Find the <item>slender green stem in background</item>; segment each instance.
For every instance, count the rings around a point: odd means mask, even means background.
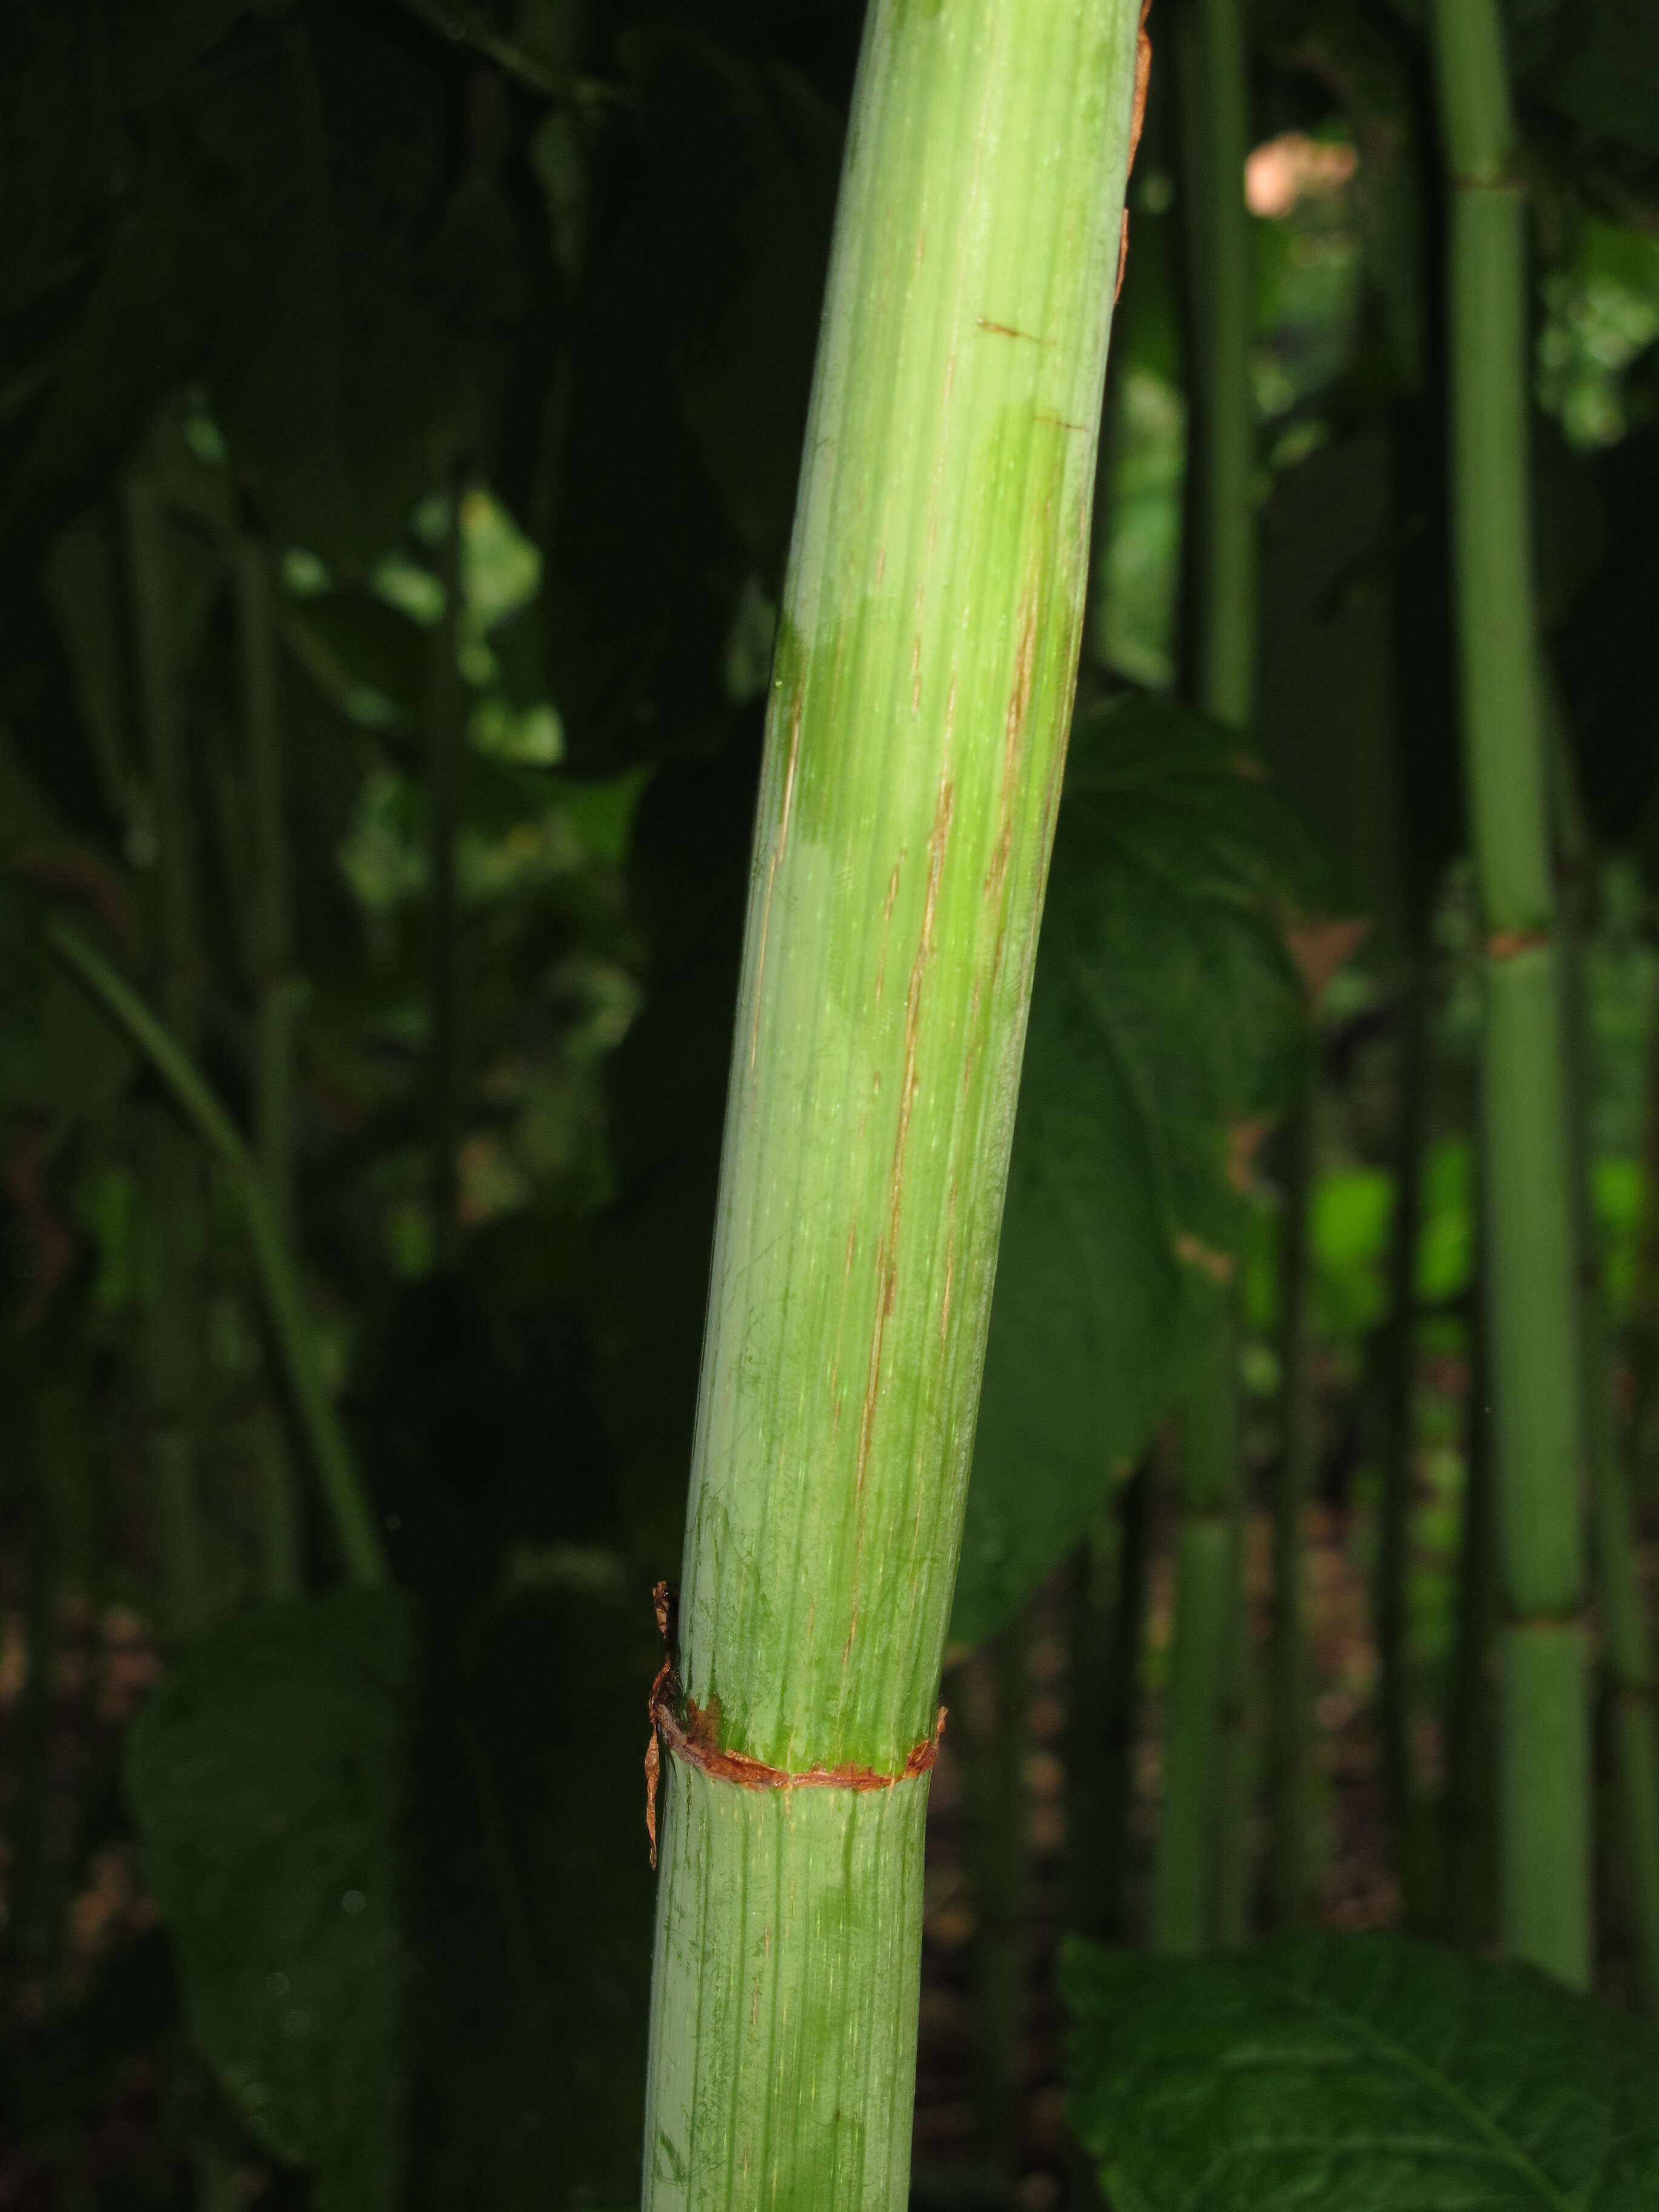
[[[1406,1651],[1410,1559],[1411,1508],[1415,1464],[1416,1280],[1426,1100],[1426,962],[1419,949],[1407,960],[1399,1006],[1395,1120],[1395,1196],[1389,1263],[1389,1316],[1381,1348],[1381,1490],[1375,1603],[1379,1669],[1379,1717],[1384,1779],[1394,1861],[1409,1909],[1414,1912],[1422,1888],[1414,1821]]]
[[[1155,1468],[1150,1454],[1126,1477],[1074,1562],[1072,1580],[1066,1764],[1066,1928],[1098,1941],[1119,1940],[1125,1934],[1127,1844],[1134,1790],[1133,1756],[1145,1646]]]
[[[1310,1911],[1307,1706],[1310,1694],[1304,1567],[1305,1523],[1314,1487],[1316,1451],[1311,1372],[1310,1217],[1313,1164],[1314,1059],[1310,1044],[1307,1072],[1285,1133],[1285,1166],[1279,1271],[1282,1443],[1273,1487],[1273,1613],[1268,1664],[1270,1687],[1267,1753],[1271,1887],[1275,1926],[1283,1933],[1304,1927]]]
[[[800,494],[772,680],[690,1501],[681,1617],[684,1692],[720,1745],[786,1772],[848,1765],[894,1778],[933,1731],[1036,933],[1076,673],[1103,377],[1127,162],[1137,28],[1134,0],[873,0],[855,86]],[[669,1756],[646,2131],[645,2207],[890,2208],[905,2203],[916,2027],[925,1779],[873,1788],[747,1789]]]
[[[1559,712],[1549,711],[1557,767],[1555,818],[1563,879],[1560,908],[1560,951],[1567,1026],[1568,1106],[1575,1172],[1574,1194],[1578,1248],[1577,1304],[1583,1449],[1590,1479],[1594,1553],[1604,1662],[1611,1694],[1613,1750],[1624,1829],[1624,1875],[1646,2008],[1659,2015],[1659,1685],[1643,1599],[1638,1542],[1627,1470],[1614,1419],[1613,1364],[1592,1181],[1594,1065],[1585,951],[1589,917],[1591,852]]]
[[[208,1224],[208,1192],[202,1159],[170,1119],[155,1118],[142,1132],[141,1160],[148,1219],[144,1326],[149,1412],[148,1460],[159,1544],[163,1612],[169,1637],[182,1641],[204,1623],[207,1575],[196,1431],[204,1334],[204,1285]],[[139,695],[154,817],[160,1000],[167,1025],[183,1053],[192,1057],[199,1047],[204,1000],[204,974],[195,872],[195,842],[170,587],[171,566],[166,507],[160,490],[142,475],[133,475],[125,488],[125,514]]]
[[[1179,1455],[1173,1646],[1164,1754],[1164,1800],[1158,1837],[1152,1936],[1156,1948],[1193,1956],[1208,1948],[1214,1938],[1218,1853],[1218,1735],[1223,1680],[1236,1609],[1237,1451],[1232,1332],[1223,1327],[1188,1393]]]
[[[274,1215],[284,1236],[292,1237],[295,1159],[294,1049],[299,992],[291,968],[288,844],[272,568],[267,550],[245,532],[235,542],[236,584],[242,653],[243,696],[253,834],[251,948],[255,1010],[253,1105],[256,1149]]]
[[[1255,1867],[1253,1817],[1256,1787],[1256,1747],[1251,1723],[1255,1656],[1248,1584],[1248,1521],[1241,1447],[1235,1443],[1237,1479],[1229,1521],[1232,1553],[1228,1580],[1229,1613],[1224,1632],[1221,1689],[1218,1711],[1217,1777],[1215,1792],[1217,1836],[1214,1877],[1214,1941],[1222,1949],[1237,1949],[1249,1942],[1252,1933]]]
[[[1477,1220],[1477,1260],[1468,1308],[1468,1393],[1463,1444],[1464,1482],[1455,1595],[1454,1633],[1443,1715],[1446,1778],[1443,1812],[1443,1924],[1447,1937],[1469,1948],[1485,1948],[1492,1935],[1493,1702],[1491,1662],[1497,1626],[1496,1528],[1485,1234]]]
[[[50,945],[150,1063],[203,1142],[226,1170],[241,1203],[252,1256],[296,1410],[312,1451],[320,1486],[347,1571],[358,1583],[380,1583],[387,1578],[381,1546],[355,1458],[321,1372],[298,1278],[255,1161],[218,1100],[165,1028],[113,968],[68,923],[58,918],[47,926]]]
[[[466,477],[459,464],[450,472],[441,571],[444,609],[432,635],[433,661],[428,692],[428,965],[430,1010],[428,1095],[431,1206],[434,1254],[440,1268],[453,1267],[459,1256],[458,1151],[459,1138],[456,949],[456,851],[465,755],[465,700],[458,659],[463,596],[462,517]]]
[[[1186,655],[1194,703],[1242,731],[1253,714],[1255,606],[1252,494],[1253,403],[1249,380],[1250,244],[1243,190],[1247,133],[1247,63],[1240,0],[1183,0],[1176,18],[1184,221],[1190,332],[1191,470],[1185,550]],[[1243,1674],[1231,1668],[1245,1619],[1241,1593],[1243,1479],[1235,1401],[1237,1345],[1227,1315],[1188,1394],[1179,1462],[1171,1674],[1152,1934],[1158,1948],[1193,1954],[1215,1940],[1225,1860],[1230,1923],[1235,1919],[1248,1825],[1224,1837],[1222,1826],[1245,1815]],[[1224,1762],[1218,1730],[1231,1673],[1232,1705]]]
[[[1577,1444],[1579,1418],[1571,1162],[1563,1067],[1563,1024],[1547,820],[1547,774],[1532,587],[1528,475],[1526,201],[1513,175],[1507,71],[1498,0],[1434,0],[1443,128],[1452,185],[1450,281],[1455,556],[1465,741],[1478,876],[1486,930],[1484,1099],[1499,1530],[1506,1601],[1500,1797],[1500,1878],[1505,1948],[1577,1987],[1590,1972],[1589,1707]]]
[[[987,1655],[992,1673],[991,1727],[985,1738],[968,1746],[974,1893],[978,1926],[975,1948],[977,2051],[977,2110],[981,2134],[995,2168],[1011,2189],[1017,2175],[1019,2145],[1019,2065],[1024,2013],[1028,1874],[1028,1802],[1024,1773],[1030,1746],[1028,1662],[1031,1626],[1028,1607],[994,1638]]]
[[[278,1234],[287,1249],[294,1249],[294,1049],[300,987],[290,973],[289,868],[272,568],[267,548],[245,531],[235,539],[234,564],[242,656],[242,687],[253,834],[249,908],[253,997],[253,1112],[256,1153]],[[301,1586],[299,1506],[289,1451],[275,1410],[267,1404],[254,1415],[252,1438],[260,1503],[261,1544],[266,1595],[276,1598],[296,1595]]]
[[[1255,630],[1253,392],[1250,380],[1251,236],[1243,184],[1248,143],[1248,65],[1241,0],[1182,0],[1177,15],[1182,194],[1189,293],[1192,495],[1189,499],[1188,651],[1195,701],[1222,721],[1247,729],[1253,717]]]

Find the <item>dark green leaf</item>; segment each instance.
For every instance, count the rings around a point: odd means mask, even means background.
[[[1241,1235],[1241,1195],[1228,1177],[1230,1133],[1284,1104],[1303,1030],[1303,998],[1279,933],[1310,885],[1311,864],[1298,833],[1235,737],[1171,702],[1140,700],[1091,716],[1076,730],[1040,942],[952,1634],[972,1643],[998,1626],[1088,1524],[1119,1465],[1142,1449],[1176,1397],[1186,1361],[1218,1312],[1212,1276],[1228,1267]]]
[[[1526,1967],[1492,1965],[1401,1937],[1291,1939],[1235,1959],[1181,1962],[1072,1944],[1062,1972],[1073,2023],[1067,2051],[1072,2121],[1118,2212],[1637,2212],[1659,2198],[1659,2053],[1641,2029]]]
[[[400,1832],[405,1814],[415,1636],[406,1603],[389,1593],[353,1590],[254,1612],[193,1644],[144,1710],[131,1736],[127,1777],[151,1885],[174,1934],[189,2026],[198,2045],[262,2142],[315,2172],[320,2203],[333,2212],[373,2212],[396,2203],[404,2101],[404,1966]]]

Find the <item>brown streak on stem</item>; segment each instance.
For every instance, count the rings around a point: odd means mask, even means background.
[[[714,1719],[682,1694],[672,1674],[659,1676],[649,1705],[653,1734],[647,1758],[647,1780],[660,1771],[659,1743],[683,1762],[714,1779],[754,1790],[787,1790],[811,1788],[841,1789],[863,1794],[890,1788],[927,1774],[936,1763],[946,1720],[946,1707],[939,1706],[933,1731],[909,1749],[898,1771],[887,1772],[848,1762],[793,1770],[779,1769],[745,1753],[720,1747]],[[647,1826],[655,1852],[654,1782],[647,1808]]]
[[[1042,336],[1024,331],[1015,327],[980,316],[976,320],[976,327],[988,333],[1000,335],[1041,345],[1049,345],[1053,341]]]
[[[770,907],[775,875],[787,842],[791,819],[804,707],[804,685],[797,689],[791,708],[789,744],[784,785],[783,801],[778,828],[768,861],[758,947],[754,994],[754,1012],[749,1060],[751,1073],[756,1062]]]

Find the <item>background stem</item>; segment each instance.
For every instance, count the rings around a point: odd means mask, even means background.
[[[1434,20],[1445,146],[1452,182],[1450,275],[1455,556],[1466,750],[1480,889],[1486,931],[1484,1102],[1499,1526],[1506,1601],[1499,1829],[1504,1940],[1509,1951],[1581,1987],[1589,1978],[1589,1742],[1577,1449],[1580,1419],[1570,1151],[1563,1071],[1564,1032],[1547,828],[1547,778],[1532,586],[1528,411],[1526,201],[1510,173],[1512,130],[1501,20],[1495,0],[1436,0]]]
[[[272,571],[267,549],[246,529],[235,540],[234,563],[242,659],[242,690],[253,839],[249,904],[253,999],[253,1114],[256,1154],[277,1231],[289,1249],[294,1247],[295,1106],[294,1052],[300,988],[291,974],[288,848]],[[253,1413],[252,1437],[259,1504],[260,1552],[265,1594],[275,1600],[296,1595],[301,1586],[300,1510],[290,1456],[276,1407],[264,1403]]]
[[[1412,1502],[1415,1466],[1416,1277],[1426,1111],[1426,961],[1419,950],[1407,959],[1400,1001],[1394,1204],[1389,1258],[1389,1316],[1382,1347],[1381,1389],[1382,1449],[1376,1612],[1383,1774],[1395,1866],[1412,1917],[1420,1905],[1423,1869],[1419,1865],[1409,1742],[1409,1694],[1406,1658]]]
[[[459,1137],[456,953],[456,843],[459,821],[465,750],[465,699],[459,664],[463,594],[462,514],[467,477],[459,462],[450,471],[441,561],[442,612],[433,633],[433,664],[428,694],[428,978],[430,1005],[429,1092],[430,1197],[435,1259],[441,1270],[453,1267],[459,1258],[458,1151]]]
[[[299,1418],[310,1445],[323,1495],[347,1571],[356,1581],[378,1583],[387,1578],[384,1556],[368,1497],[337,1410],[322,1376],[295,1268],[275,1220],[262,1176],[220,1103],[149,1010],[111,966],[70,925],[58,919],[47,927],[50,945],[149,1061],[198,1135],[228,1172],[240,1200],[254,1267]]]
[[[198,1421],[203,1367],[203,1297],[208,1225],[208,1194],[202,1158],[168,1115],[147,1116],[138,1146],[148,1224],[145,1346],[149,1416],[149,1465],[155,1496],[165,1626],[172,1640],[184,1640],[203,1624],[207,1607],[206,1545],[199,1489]],[[143,473],[134,473],[125,486],[125,515],[140,713],[145,742],[155,846],[155,925],[158,994],[166,1023],[184,1054],[193,1057],[199,1048],[204,993],[192,815],[173,619],[167,520],[162,494]]]

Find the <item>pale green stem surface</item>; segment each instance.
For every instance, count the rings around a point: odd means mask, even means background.
[[[1479,882],[1488,938],[1485,1017],[1484,1115],[1500,1552],[1506,1600],[1499,1801],[1502,1923],[1506,1949],[1580,1987],[1590,1974],[1589,1738],[1578,1449],[1579,1401],[1571,1159],[1564,1069],[1564,1028],[1547,819],[1547,778],[1532,586],[1528,415],[1526,201],[1510,175],[1511,121],[1498,0],[1437,0],[1434,11],[1444,133],[1453,189],[1450,264],[1455,538],[1466,750]]]
[[[1122,203],[1137,24],[1133,0],[874,0],[859,68],[773,682],[738,1017],[680,1607],[684,1689],[725,1746],[789,1772],[847,1763],[893,1778],[931,1733],[957,1557],[1035,944],[1075,678],[1100,401]],[[647,2212],[682,2206],[897,2207],[905,2203],[926,1785],[753,1790],[706,1778],[669,1756],[643,2186]]]
[[[313,1453],[319,1481],[347,1571],[356,1582],[380,1583],[387,1578],[383,1551],[355,1458],[323,1376],[295,1265],[281,1233],[258,1166],[216,1097],[152,1012],[94,948],[65,921],[48,925],[48,940],[55,951],[149,1061],[205,1146],[228,1171],[241,1205],[253,1264],[298,1415]]]

